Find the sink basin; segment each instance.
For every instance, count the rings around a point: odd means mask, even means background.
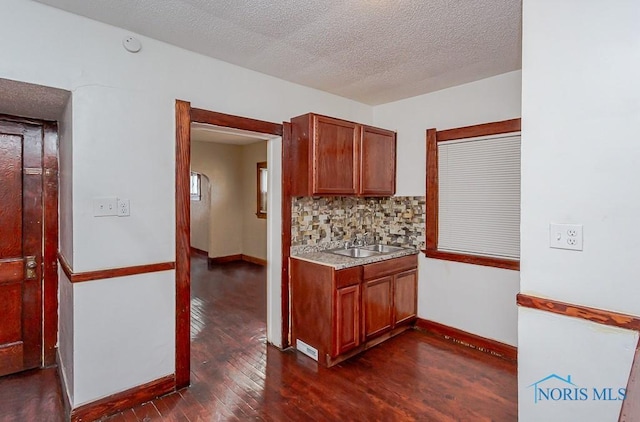
[[[370,245],[362,248],[364,249],[374,251],[380,253],[391,253],[403,250],[404,248],[396,246],[385,245],[381,245],[377,244],[379,245]]]
[[[357,247],[352,248],[344,249],[337,249],[331,250],[328,252],[335,254],[349,257],[358,258],[363,258],[378,255],[381,253],[376,251]]]

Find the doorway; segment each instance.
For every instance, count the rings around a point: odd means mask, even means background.
[[[267,259],[267,336],[270,341],[278,346],[285,344],[283,331],[288,329],[287,318],[288,312],[281,312],[285,298],[288,306],[288,295],[286,291],[286,282],[283,276],[282,231],[282,210],[280,201],[274,200],[282,197],[281,170],[283,125],[269,122],[193,108],[188,102],[177,100],[176,105],[176,378],[176,389],[190,385],[190,334],[191,320],[190,297],[191,292],[190,243],[190,175],[191,153],[191,124],[196,123],[212,125],[217,127],[237,129],[265,135],[268,140],[267,161],[273,163],[269,176],[269,189],[268,214],[274,217],[269,219],[267,227],[268,254]]]
[[[58,238],[58,198],[57,123],[0,115],[0,222],[0,320],[0,376],[54,364],[57,335],[57,287],[58,283],[56,262]]]

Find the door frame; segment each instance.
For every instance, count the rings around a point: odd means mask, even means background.
[[[43,227],[42,232],[43,239],[42,256],[42,273],[41,287],[42,307],[41,311],[43,323],[41,332],[42,344],[40,367],[53,366],[56,362],[56,349],[58,329],[58,275],[57,258],[59,222],[58,217],[58,129],[57,122],[0,114],[0,120],[41,127],[43,143],[42,158],[42,201],[43,205],[42,214]]]
[[[190,102],[176,99],[175,117],[176,121],[176,153],[175,176],[176,232],[176,302],[175,345],[176,349],[175,362],[175,376],[176,390],[190,385],[190,287],[191,283],[190,262],[190,182],[191,140],[190,132],[192,123],[201,123],[224,127],[239,129],[283,137],[283,152],[285,145],[283,124],[280,124],[201,109],[192,108]],[[287,202],[288,206],[282,209],[283,250],[282,281],[282,334],[283,349],[288,346],[289,321],[288,267],[284,257],[288,255],[290,243],[291,223],[290,219],[291,199],[286,181],[289,175],[285,171],[287,166],[283,159],[282,203]]]

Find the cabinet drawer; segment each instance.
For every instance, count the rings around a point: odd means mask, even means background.
[[[335,281],[336,285],[335,288],[339,288],[346,287],[352,285],[359,284],[362,279],[362,266],[358,266],[354,267],[348,268],[341,270],[335,271]]]
[[[366,265],[363,268],[363,280],[369,280],[375,278],[380,278],[392,274],[415,268],[417,268],[417,255],[410,255],[404,257],[396,258]]]

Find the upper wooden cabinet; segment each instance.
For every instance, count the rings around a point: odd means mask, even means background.
[[[291,182],[291,195],[296,196],[329,195],[392,196],[395,192],[396,146],[396,136],[395,132],[363,125],[347,121],[309,113],[292,119],[292,142],[285,154],[294,176]]]

